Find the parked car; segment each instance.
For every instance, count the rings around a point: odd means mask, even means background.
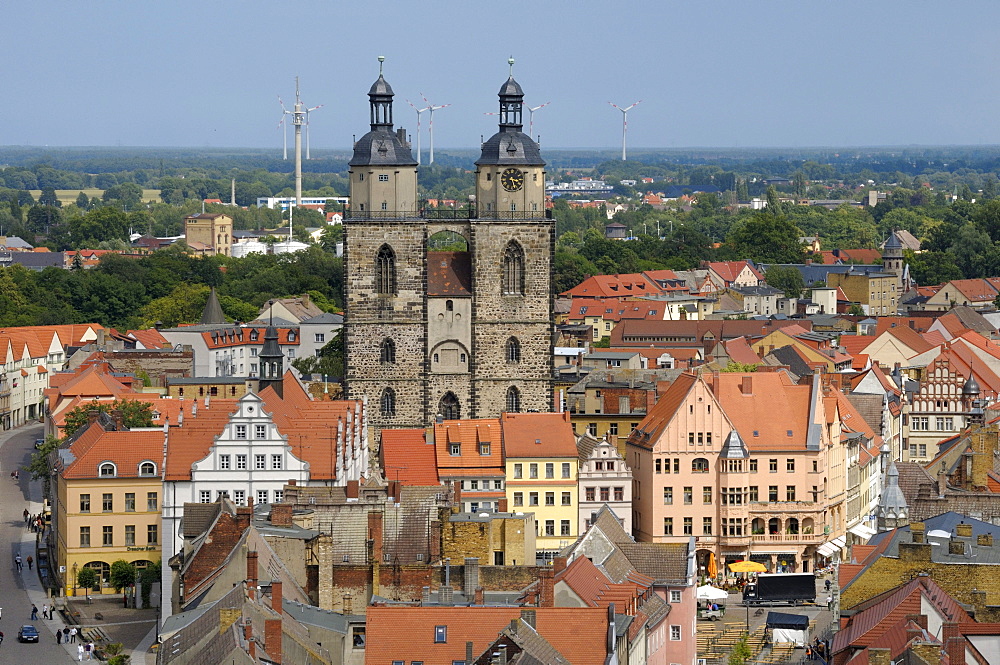
[[[45,443],[45,439],[43,438],[37,438],[36,440],[35,438],[34,446],[36,449],[40,449],[43,445]]]
[[[39,633],[33,625],[22,625],[18,632],[18,642],[39,642]]]

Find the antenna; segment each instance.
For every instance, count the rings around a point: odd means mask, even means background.
[[[309,113],[323,107],[323,105],[309,108],[301,101],[299,81],[299,77],[295,77],[296,86],[295,101],[292,111],[288,111],[279,97],[279,102],[282,106],[283,114],[281,122],[285,120],[284,115],[291,115],[295,133],[294,139],[295,157],[295,205],[302,206],[302,128],[306,127],[307,154],[306,159],[310,159],[309,150]],[[287,142],[286,140],[285,156],[287,160]]]
[[[420,117],[423,112],[428,111],[430,107],[421,108],[419,109],[411,102],[407,99],[407,103],[414,109],[417,119],[416,125],[417,141],[417,157],[418,167],[421,163],[421,122]]]
[[[625,108],[622,108],[615,104],[609,101],[609,104],[623,113],[623,123],[622,146],[622,161],[626,161],[626,144],[627,122],[627,112],[642,102],[641,100],[635,102],[631,105]]]
[[[449,107],[451,104],[438,105],[436,106],[432,104],[421,92],[420,94],[424,102],[428,104],[427,109],[429,112],[429,141],[430,145],[429,160],[429,164],[433,164],[434,160],[434,145],[433,122],[433,117],[434,111]]]

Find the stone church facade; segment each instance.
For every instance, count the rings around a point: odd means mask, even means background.
[[[428,427],[439,415],[445,419],[496,417],[502,412],[550,411],[552,403],[552,263],[555,223],[546,213],[544,196],[545,166],[536,143],[522,131],[523,91],[511,75],[500,90],[500,130],[483,144],[476,166],[476,198],[465,210],[424,210],[417,192],[417,165],[402,130],[393,128],[393,91],[381,74],[370,90],[371,130],[356,142],[350,166],[351,208],[345,219],[347,393],[353,399],[367,398],[372,428]]]

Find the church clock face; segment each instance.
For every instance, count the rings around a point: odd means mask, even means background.
[[[520,190],[523,186],[525,178],[524,173],[517,169],[512,167],[503,171],[500,177],[501,184],[505,190],[512,192]]]

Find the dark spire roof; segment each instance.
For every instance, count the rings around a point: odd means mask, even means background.
[[[963,386],[962,391],[962,395],[978,396],[981,391],[978,383],[975,379],[973,375],[970,374],[970,376]]]
[[[500,118],[499,131],[483,144],[480,159],[476,161],[476,165],[524,165],[541,166],[545,164],[540,155],[538,144],[523,132],[522,115],[524,91],[511,74],[499,91]]]
[[[214,287],[212,287],[206,304],[198,324],[224,324],[226,320]]]
[[[896,231],[892,231],[886,241],[883,249],[902,249],[902,244],[895,232]]]
[[[393,101],[394,93],[382,74],[381,65],[378,79],[374,82],[369,91],[370,117],[370,131],[355,143],[353,156],[348,165],[353,166],[381,165],[386,166],[414,166],[418,163],[413,157],[409,146],[405,141],[405,133],[394,131],[393,118]]]

